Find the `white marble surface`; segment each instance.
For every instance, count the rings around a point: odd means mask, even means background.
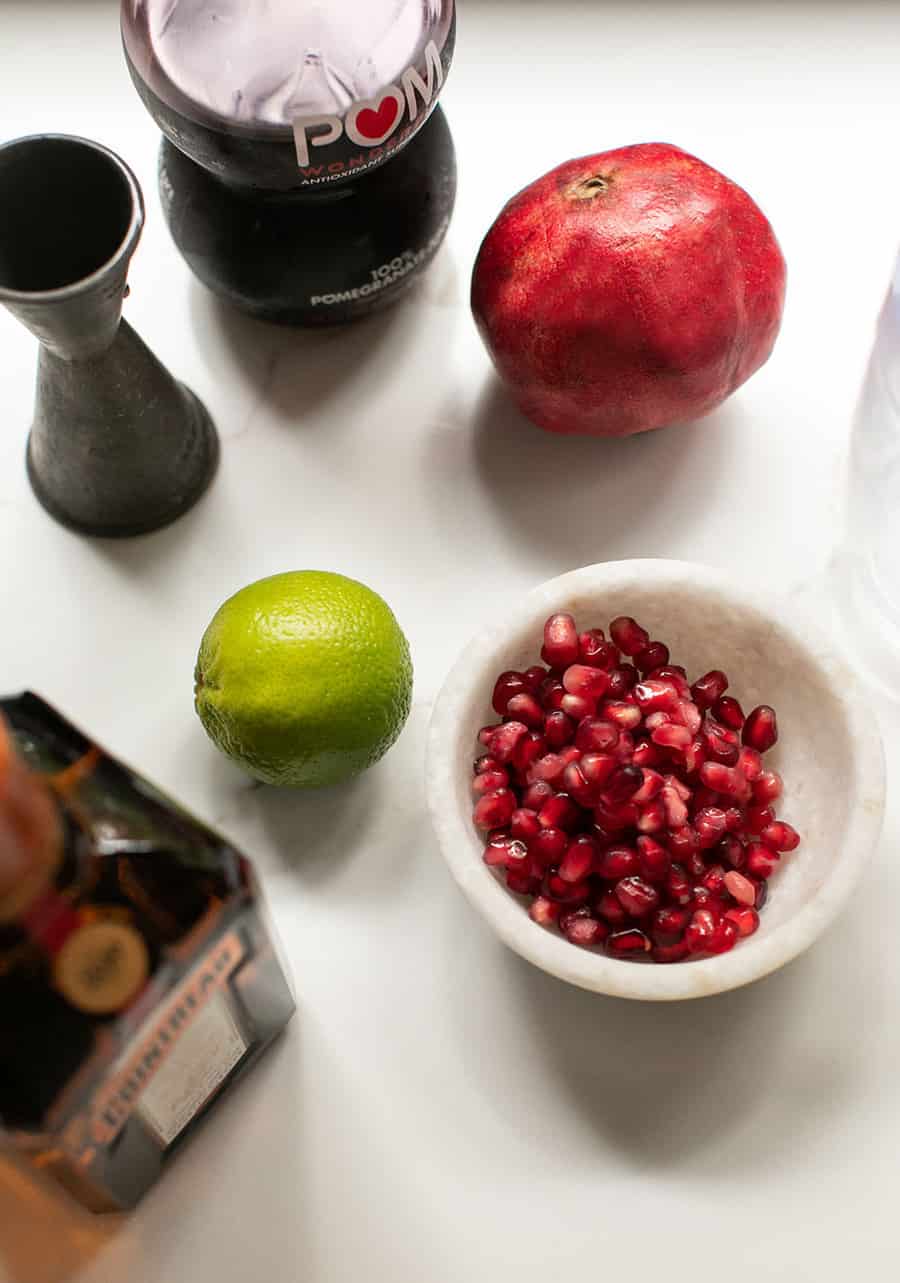
[[[298,978],[300,1013],[287,1038],[218,1113],[130,1220],[94,1221],[0,1167],[0,1283],[467,1283],[595,1276],[685,1282],[722,1270],[732,1283],[760,1279],[838,1283],[850,1272],[891,1277],[897,1153],[900,1152],[900,823],[889,785],[900,767],[900,716],[884,716],[889,766],[888,830],[868,884],[839,923],[809,955],[747,990],[685,1006],[633,1005],[569,989],[507,952],[466,905],[435,850],[425,817],[420,771],[429,704],[464,640],[527,587],[573,566],[623,556],[676,556],[764,577],[771,589],[819,594],[834,550],[842,455],[876,312],[900,240],[900,171],[896,155],[900,10],[886,3],[604,3],[464,0],[458,53],[445,101],[460,153],[459,208],[445,249],[424,286],[395,313],[339,334],[303,335],[268,330],[223,310],[191,280],[168,240],[154,191],[155,131],[128,83],[111,0],[0,0],[0,130],[4,136],[63,129],[96,137],[119,150],[134,166],[148,197],[148,228],[132,269],[127,317],[217,416],[225,446],[215,489],[188,518],[164,533],[124,544],[83,541],[54,526],[31,498],[21,463],[31,398],[35,345],[5,314],[0,317],[0,531],[3,581],[0,671],[5,690],[30,684],[258,858]],[[747,186],[771,217],[790,264],[785,326],[773,360],[720,412],[702,424],[615,444],[549,439],[521,423],[492,383],[466,304],[467,278],[480,237],[503,202],[520,185],[568,155],[662,137],[695,152]],[[350,573],[380,590],[397,612],[414,648],[417,702],[408,729],[382,765],[352,787],[312,798],[251,789],[207,742],[191,708],[191,672],[198,639],[214,608],[251,578],[286,568],[322,567]]]

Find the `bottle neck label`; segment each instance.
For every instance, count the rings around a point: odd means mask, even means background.
[[[299,170],[304,185],[317,186],[341,181],[382,164],[411,139],[426,122],[435,105],[449,68],[451,42],[446,43],[443,55],[432,40],[426,45],[421,65],[408,67],[395,83],[387,86],[376,98],[355,102],[343,116],[323,115],[300,117],[292,122]]]

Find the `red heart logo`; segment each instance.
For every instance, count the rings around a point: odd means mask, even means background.
[[[371,140],[381,139],[390,132],[400,112],[400,105],[392,95],[388,95],[381,102],[377,109],[366,108],[358,112],[355,122],[358,133],[365,138]]]

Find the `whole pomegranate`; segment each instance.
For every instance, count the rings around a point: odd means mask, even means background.
[[[623,436],[698,417],[712,411],[768,359],[780,326],[785,284],[785,262],[769,222],[746,192],[716,170],[673,145],[650,142],[566,162],[528,186],[504,207],[482,244],[473,273],[472,306],[478,327],[499,373],[524,415],[549,432]]]

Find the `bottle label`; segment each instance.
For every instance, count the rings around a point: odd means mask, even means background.
[[[396,83],[386,87],[377,98],[355,102],[343,116],[323,115],[301,117],[292,122],[300,174],[306,185],[320,185],[343,180],[382,163],[417,132],[429,117],[445,79],[451,54],[450,41],[445,47],[443,56],[432,39],[425,47],[422,66],[406,68]]]
[[[247,1050],[247,1044],[230,1007],[228,992],[229,981],[244,958],[244,948],[237,932],[229,932],[220,941],[148,1021],[92,1102],[89,1133],[92,1143],[106,1146],[114,1141],[136,1109],[165,1146],[171,1143],[216,1091]]]
[[[149,974],[150,962],[146,945],[140,933],[128,925],[111,921],[100,921],[79,927],[68,934],[54,960],[54,985],[73,1007],[89,1015],[109,1015],[125,1009],[145,985]]]
[[[407,249],[387,262],[370,269],[369,279],[361,281],[355,286],[314,294],[308,298],[308,307],[326,312],[331,309],[360,308],[373,296],[402,284],[408,276],[429,261],[434,255],[445,237],[449,224],[449,217],[443,219],[427,242],[417,249]]]

